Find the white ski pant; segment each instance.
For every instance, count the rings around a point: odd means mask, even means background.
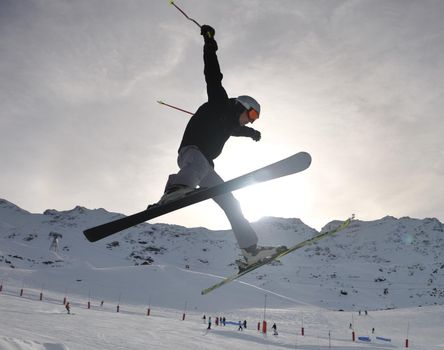
[[[197,146],[184,146],[179,152],[177,163],[180,169],[179,173],[170,175],[166,185],[166,189],[173,185],[180,184],[195,187],[211,187],[223,182],[223,180],[216,172]],[[258,238],[248,221],[244,217],[239,203],[231,193],[229,193],[213,198],[225,213],[229,221],[240,248],[246,248],[257,244]]]

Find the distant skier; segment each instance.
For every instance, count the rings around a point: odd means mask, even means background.
[[[209,316],[208,319],[208,325],[207,329],[210,330],[211,328],[212,321],[211,320],[211,316]]]
[[[67,314],[70,314],[70,308],[71,310],[70,304],[68,301],[65,305],[65,309],[67,310]]]
[[[247,322],[245,319],[243,322],[243,328],[246,329],[247,329]]]
[[[176,174],[170,175],[163,194],[158,204],[161,205],[180,198],[199,187],[211,187],[223,182],[222,178],[215,172],[213,160],[219,156],[227,140],[232,136],[240,136],[249,137],[256,141],[261,140],[261,133],[255,129],[244,126],[257,120],[260,113],[260,105],[255,99],[249,96],[240,96],[236,98],[229,98],[222,84],[222,75],[216,53],[218,46],[214,38],[215,31],[210,25],[202,25],[201,34],[204,38],[203,56],[204,60],[204,73],[207,86],[208,101],[201,105],[189,121],[180,144],[177,162],[181,170]],[[213,198],[226,214],[246,262],[240,262],[240,267],[245,267],[276,253],[279,248],[257,246],[258,238],[248,221],[244,217],[239,203],[232,194],[230,193]]]
[[[239,319],[238,326],[238,331],[243,331],[242,323]]]
[[[272,327],[272,328],[274,332],[273,334],[277,336],[278,334],[277,330],[277,326],[275,322]]]

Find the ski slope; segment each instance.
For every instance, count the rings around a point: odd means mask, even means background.
[[[409,345],[411,349],[441,350],[444,345],[442,330],[444,326],[444,306],[418,308],[409,308],[397,310],[370,311],[367,316],[349,312],[330,311],[312,306],[300,306],[287,309],[266,309],[266,315],[268,330],[266,334],[257,331],[257,322],[262,322],[264,309],[258,308],[228,310],[224,313],[208,315],[213,317],[212,329],[208,330],[202,319],[202,313],[187,312],[183,321],[183,310],[165,309],[153,307],[150,311],[150,316],[146,316],[146,305],[126,306],[117,313],[114,305],[105,304],[101,307],[98,303],[86,309],[86,300],[72,300],[71,316],[67,314],[60,300],[60,295],[52,294],[48,300],[40,301],[36,298],[0,293],[0,314],[2,319],[0,330],[0,350],[47,350],[140,349],[303,349],[309,350],[333,348],[337,350],[382,349],[396,349],[404,347],[409,326]],[[224,315],[230,323],[247,320],[248,328],[240,332],[236,325],[214,326],[215,317]],[[275,337],[270,330],[273,323],[277,324],[279,335]],[[349,327],[349,322],[353,322],[356,340],[352,342],[352,331]],[[362,336],[367,336],[371,339],[370,343],[357,340]],[[303,321],[305,336],[300,335]],[[390,341],[377,341],[376,336]],[[375,334],[370,333],[375,327]]]
[[[32,214],[5,200],[0,201],[0,349],[173,349],[249,349],[253,348],[322,349],[331,346],[338,350],[403,348],[407,336],[412,349],[443,350],[444,342],[441,332],[444,327],[443,299],[444,295],[443,224],[432,218],[419,219],[386,217],[368,222],[356,220],[342,233],[318,242],[248,275],[205,296],[200,295],[201,290],[233,272],[233,263],[239,253],[231,232],[146,223],[94,244],[88,243],[82,234],[83,228],[121,216],[102,209],[91,210],[79,207],[66,211],[48,210],[41,214]],[[263,244],[291,244],[311,237],[318,233],[298,219],[265,218],[253,224]],[[249,328],[239,332],[236,326],[215,327],[208,333],[202,321],[203,314],[214,317],[225,316],[230,323],[247,320]],[[279,331],[278,337],[256,331],[257,323],[263,321],[265,302],[268,330],[275,321]],[[57,251],[50,251],[53,232],[60,234]],[[71,303],[73,315],[67,315],[63,305],[64,297]],[[371,342],[359,341],[359,337],[370,337]],[[339,224],[334,220],[325,229]],[[306,335],[300,335],[302,326]],[[356,341],[352,342],[353,329]],[[146,317],[148,307],[152,312]]]

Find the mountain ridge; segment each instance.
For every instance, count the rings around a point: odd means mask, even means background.
[[[444,225],[435,218],[416,219],[407,217],[397,218],[388,216],[372,221],[356,220],[343,232],[300,250],[277,262],[264,267],[242,279],[242,283],[233,283],[204,298],[198,295],[200,290],[216,281],[218,277],[232,274],[236,268],[234,261],[241,257],[231,230],[214,231],[202,227],[188,228],[176,225],[144,223],[95,243],[88,243],[82,233],[84,229],[123,216],[103,209],[89,209],[78,206],[70,210],[60,211],[49,209],[42,214],[32,214],[5,200],[0,200],[0,279],[19,286],[25,280],[30,287],[39,288],[44,281],[47,286],[60,291],[65,287],[53,280],[54,274],[78,295],[86,295],[85,289],[98,289],[97,283],[109,290],[107,297],[118,294],[117,289],[122,289],[134,300],[145,298],[133,291],[139,283],[164,306],[170,306],[178,301],[167,297],[164,292],[176,287],[195,307],[213,307],[218,296],[224,299],[223,305],[233,304],[233,298],[244,300],[245,305],[256,305],[266,291],[288,297],[286,302],[276,301],[277,304],[285,304],[291,299],[333,309],[353,309],[365,303],[366,307],[376,309],[442,304],[444,300],[444,260],[440,254],[444,249]],[[293,244],[319,233],[296,218],[265,217],[252,224],[263,244]],[[48,251],[53,239],[52,233],[58,233],[58,251]],[[336,225],[341,221],[333,220],[322,229]],[[117,287],[118,281],[125,281],[125,286]]]

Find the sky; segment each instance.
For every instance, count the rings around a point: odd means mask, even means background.
[[[180,1],[175,3],[201,24],[215,27],[224,86],[231,97],[246,94],[256,97],[262,107],[260,119],[252,126],[262,132],[262,139],[257,143],[247,138],[233,138],[228,141],[221,156],[215,160],[216,171],[226,180],[302,151],[309,152],[313,159],[311,167],[302,173],[235,192],[246,216],[251,222],[263,216],[296,217],[318,230],[333,219],[344,219],[352,214],[363,220],[372,220],[388,215],[444,219],[444,136],[444,40],[444,1],[376,0],[332,1]],[[168,175],[177,171],[177,150],[189,116],[158,104],[158,99],[194,112],[206,99],[200,30],[166,1],[117,0],[0,0],[0,196],[31,212],[41,212],[49,208],[68,210],[78,205],[129,214],[139,211],[160,198]],[[228,221],[216,204],[208,201],[159,218],[153,221],[193,227],[229,228]]]

